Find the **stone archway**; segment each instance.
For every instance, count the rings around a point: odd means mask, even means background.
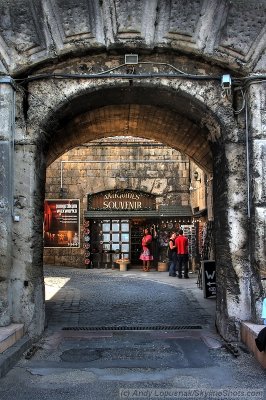
[[[0,325],[7,325],[12,321],[25,323],[26,331],[33,337],[42,332],[44,324],[43,283],[41,258],[42,246],[42,205],[46,164],[75,142],[75,138],[64,138],[64,129],[69,127],[84,113],[95,108],[94,115],[100,115],[104,107],[128,105],[135,111],[139,105],[151,106],[174,112],[183,118],[201,129],[205,142],[194,142],[208,144],[207,154],[212,154],[214,177],[214,205],[216,212],[216,251],[219,263],[219,277],[217,323],[222,334],[229,339],[238,334],[241,319],[259,320],[262,292],[258,271],[265,270],[265,158],[265,32],[264,27],[265,5],[254,0],[246,2],[208,1],[181,1],[167,2],[160,0],[149,2],[126,1],[122,2],[105,0],[97,2],[87,0],[60,2],[22,0],[1,4],[0,67],[0,103],[0,154],[3,173],[0,177],[0,288],[3,295],[0,301]],[[141,54],[141,61],[167,63],[191,74],[220,75],[227,72],[237,76],[236,81],[245,92],[245,97],[234,96],[234,105],[225,98],[221,98],[220,81],[195,81],[162,77],[157,80],[153,77],[125,79],[85,80],[55,80],[44,76],[37,81],[24,79],[31,73],[77,72],[82,75],[109,70],[123,63],[124,54],[129,52]],[[121,94],[126,88],[128,95],[113,102],[107,95],[107,87],[113,95],[118,87]],[[152,98],[134,96],[136,87],[151,89]],[[14,95],[14,76],[23,84]],[[165,71],[165,67],[153,66],[147,72]],[[239,113],[234,116],[233,109],[244,110],[244,102],[246,115]],[[177,107],[176,98],[182,100]],[[249,158],[253,161],[249,170]],[[166,95],[161,97],[163,87]],[[128,90],[133,85],[133,91]]]
[[[245,143],[238,141],[243,132],[236,123],[228,99],[221,97],[220,84],[209,82],[189,82],[170,79],[154,80],[148,79],[134,80],[133,86],[126,80],[110,78],[98,82],[90,80],[61,79],[59,84],[52,79],[40,79],[29,84],[29,90],[27,114],[19,114],[19,133],[16,144],[16,169],[15,186],[16,198],[22,203],[26,185],[29,195],[19,211],[24,224],[14,226],[15,239],[11,277],[11,291],[15,293],[12,304],[14,320],[24,321],[28,332],[32,337],[42,332],[44,319],[42,272],[42,214],[45,166],[67,149],[85,141],[92,140],[96,136],[111,136],[118,129],[134,135],[157,139],[172,147],[183,151],[191,157],[209,173],[213,166],[214,180],[214,204],[216,220],[216,249],[218,282],[217,325],[222,335],[228,339],[238,336],[240,320],[256,318],[256,306],[250,302],[250,291],[257,292],[258,278],[250,287],[249,276],[254,275],[246,246],[247,240],[246,191],[244,186],[245,166]],[[22,125],[27,122],[27,136]],[[112,128],[117,124],[114,132]],[[22,232],[22,238],[18,235]]]

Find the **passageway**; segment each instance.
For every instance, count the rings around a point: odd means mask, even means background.
[[[238,354],[237,358],[225,348],[224,342],[214,329],[214,314],[208,304],[209,300],[203,301],[201,291],[195,287],[195,280],[173,282],[167,274],[155,272],[150,275],[146,274],[111,271],[80,270],[69,268],[53,268],[49,267],[44,270],[46,285],[47,305],[49,310],[47,328],[41,340],[35,343],[33,351],[26,354],[1,382],[0,393],[4,395],[5,400],[25,400],[29,398],[53,400],[55,396],[59,400],[74,398],[94,400],[128,398],[129,392],[136,397],[137,390],[152,393],[151,398],[166,398],[172,393],[171,398],[204,397],[209,398],[220,397],[221,391],[228,394],[229,398],[240,393],[242,399],[263,399],[265,386],[265,374],[243,345],[238,346]],[[121,323],[133,327],[141,327],[144,320],[143,330],[118,329]],[[134,299],[143,301],[142,307],[135,307]],[[199,323],[200,327],[187,326],[193,321]],[[97,324],[99,329],[89,329]],[[171,324],[166,330],[165,323]],[[147,329],[147,320],[151,329]]]
[[[261,279],[265,271],[265,30],[265,4],[255,1],[161,1],[75,1],[21,0],[17,2],[2,2],[0,9],[0,99],[1,149],[0,202],[1,213],[0,236],[0,282],[2,297],[0,304],[0,327],[13,323],[23,323],[25,331],[31,338],[37,338],[43,332],[45,321],[43,270],[43,228],[46,173],[53,162],[78,146],[118,135],[153,140],[181,152],[203,171],[204,182],[209,185],[211,193],[208,200],[213,200],[213,215],[207,214],[212,226],[217,278],[217,297],[216,324],[222,336],[228,340],[239,340],[242,321],[261,322],[262,300],[265,294]],[[117,190],[117,175],[111,183],[101,182],[96,193]],[[141,181],[135,187],[127,184],[127,189],[147,193],[156,191]],[[72,238],[62,234],[59,238],[73,247],[78,245],[77,232]],[[56,179],[53,193],[65,194]],[[87,197],[73,199],[86,207]],[[182,188],[184,194],[196,187],[191,184]],[[77,186],[77,178],[73,172],[71,184]],[[203,179],[197,170],[197,186]],[[77,204],[70,204],[73,211],[77,209]],[[92,184],[87,193],[96,189]],[[88,246],[85,239],[80,245]],[[62,258],[66,254],[60,249]]]
[[[213,199],[215,220],[217,225],[224,220],[227,213],[228,205],[222,194],[227,188],[228,165],[224,160],[225,149],[224,138],[229,128],[226,124],[230,118],[227,113],[224,120],[214,109],[210,94],[212,92],[213,99],[218,96],[217,88],[208,82],[208,89],[204,94],[204,99],[199,100],[200,83],[193,81],[193,88],[186,84],[172,82],[173,86],[165,85],[161,82],[140,82],[129,86],[122,82],[114,80],[112,88],[107,80],[97,83],[97,88],[90,82],[84,81],[81,88],[75,81],[66,79],[60,82],[60,89],[61,93],[72,91],[72,95],[67,100],[62,97],[61,101],[56,100],[52,114],[45,101],[43,105],[41,125],[45,130],[45,136],[40,137],[40,144],[48,166],[67,150],[71,149],[96,139],[106,138],[115,136],[136,137],[159,141],[163,144],[180,151],[195,162],[203,171],[211,184],[214,182],[215,188]],[[236,279],[234,270],[228,271],[228,266],[224,258],[224,254],[230,254],[230,242],[220,240],[224,235],[220,229],[215,229],[216,237],[214,243],[219,243],[218,252],[214,251],[217,263],[217,269],[218,305],[216,318],[220,323],[225,317],[226,310],[221,305],[220,297],[225,298],[227,288],[224,283],[223,268],[226,268],[231,280]],[[114,183],[110,181],[99,184],[98,192],[106,190],[115,189]],[[134,189],[142,191],[145,184],[140,181]],[[94,185],[87,190],[92,194],[95,190]],[[81,199],[83,205],[87,198],[83,195]],[[131,191],[134,185],[125,187]],[[90,232],[92,222],[87,222],[91,224],[87,228]],[[34,116],[36,111],[34,106],[32,110]],[[184,189],[189,193],[189,185]],[[222,167],[224,174],[219,173]],[[244,314],[248,311],[243,309]]]
[[[58,292],[47,301],[47,313],[48,329],[66,327],[91,329],[95,327],[103,330],[110,328],[128,327],[132,329],[156,329],[163,330],[167,326],[172,330],[184,327],[190,328],[209,329],[214,331],[216,298],[203,299],[203,291],[196,286],[197,274],[190,274],[190,281],[169,277],[167,272],[161,272],[153,271],[149,273],[144,273],[137,269],[124,272],[117,270],[84,270],[60,267],[47,267],[45,271],[47,295],[57,288]]]

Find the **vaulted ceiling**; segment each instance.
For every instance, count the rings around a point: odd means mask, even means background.
[[[155,140],[161,142],[186,154],[208,172],[212,170],[212,155],[209,144],[206,139],[206,129],[201,128],[192,122],[176,113],[152,106],[134,105],[120,105],[103,107],[90,111],[75,118],[54,135],[47,160],[49,164],[66,151],[66,150],[95,139],[104,137],[117,136],[117,135],[139,137]]]
[[[0,73],[15,76],[22,73],[27,73],[38,65],[59,60],[67,57],[103,51],[140,51],[151,52],[158,49],[162,51],[176,51],[196,56],[221,66],[245,73],[250,72],[261,72],[266,70],[266,52],[265,48],[266,38],[266,1],[252,0],[142,0],[0,0]]]

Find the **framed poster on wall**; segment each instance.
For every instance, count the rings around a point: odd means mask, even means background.
[[[49,248],[80,248],[80,201],[77,199],[46,199],[44,205],[44,247]]]

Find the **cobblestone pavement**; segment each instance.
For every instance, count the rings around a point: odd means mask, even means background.
[[[46,278],[46,287],[58,288],[63,287],[47,305],[49,325],[63,323],[67,326],[73,325],[98,326],[104,325],[108,326],[112,325],[152,325],[156,324],[181,325],[196,324],[208,325],[213,322],[213,310],[210,311],[212,314],[206,314],[206,310],[200,305],[195,297],[195,290],[200,291],[195,287],[195,277],[189,286],[186,280],[181,281],[176,278],[169,277],[167,273],[152,272],[148,273],[143,273],[136,270],[131,272],[123,273],[111,270],[72,270],[70,282],[66,280],[70,270],[49,270],[50,275],[60,273],[60,277],[52,276]],[[162,283],[162,278],[168,278],[168,285]],[[215,300],[209,300],[213,304]]]
[[[195,275],[190,275],[190,279],[185,280],[169,277],[167,273],[152,272],[146,273],[135,270],[124,272],[108,270],[84,270],[46,267],[45,275],[48,326],[43,336],[35,345],[0,382],[0,399],[10,400],[43,399],[87,399],[99,400],[134,399],[250,399],[266,399],[266,373],[242,344],[238,344],[238,358],[229,352],[214,328],[215,299],[204,299],[202,292],[197,286]]]

